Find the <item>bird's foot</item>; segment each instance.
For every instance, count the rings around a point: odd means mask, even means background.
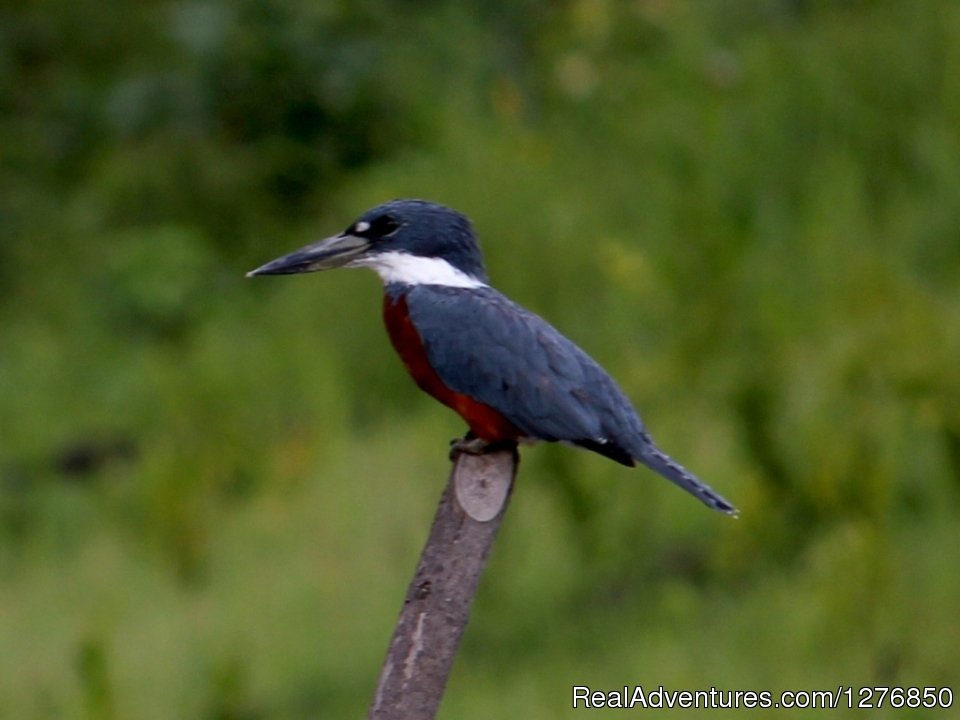
[[[451,440],[450,445],[449,457],[452,462],[456,462],[460,455],[464,454],[475,455],[480,455],[505,450],[513,450],[516,454],[517,442],[509,440],[488,441],[478,437],[471,432],[463,438]]]
[[[455,462],[461,454],[480,455],[488,451],[491,447],[491,443],[470,433],[463,438],[452,439],[450,443],[449,457],[452,462]]]

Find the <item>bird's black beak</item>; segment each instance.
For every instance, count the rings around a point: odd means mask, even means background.
[[[247,277],[262,275],[271,275],[313,272],[345,266],[363,254],[371,246],[368,240],[359,236],[343,233],[311,244],[269,262],[247,273]]]

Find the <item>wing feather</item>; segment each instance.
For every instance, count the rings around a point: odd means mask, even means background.
[[[456,392],[463,393],[498,410],[528,436],[549,441],[565,441],[590,447],[628,465],[633,463],[621,437],[639,436],[644,426],[617,385],[597,363],[540,317],[526,310],[491,288],[466,289],[424,285],[411,288],[405,296],[411,320],[418,330],[431,363],[443,382]]]

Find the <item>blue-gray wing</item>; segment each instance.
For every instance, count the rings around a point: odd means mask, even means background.
[[[423,285],[410,288],[405,297],[411,320],[422,338],[430,363],[447,386],[496,409],[528,436],[547,441],[564,441],[588,447],[632,466],[634,456],[628,449],[643,432],[643,426],[626,397],[607,373],[589,356],[540,317],[520,307],[492,288],[465,289]]]
[[[564,441],[593,450],[628,466],[637,460],[717,510],[731,514],[738,512],[729,502],[657,447],[624,394],[608,374],[592,359],[540,317],[522,308],[491,288],[469,289],[422,285],[410,289],[405,296],[409,314],[422,339],[431,364],[447,387],[497,409],[527,436],[548,441]]]

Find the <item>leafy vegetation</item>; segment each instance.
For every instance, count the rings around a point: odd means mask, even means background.
[[[566,717],[573,685],[776,690],[869,686],[959,686],[956,634],[960,589],[955,557],[960,527],[960,6],[947,0],[920,3],[775,0],[617,3],[612,0],[334,3],[186,0],[175,3],[31,3],[3,10],[0,25],[0,663],[0,717],[244,720],[357,716],[367,704],[395,615],[447,471],[446,441],[462,431],[458,420],[407,383],[380,327],[378,281],[357,272],[246,282],[245,270],[347,223],[368,207],[391,197],[426,196],[467,211],[479,229],[495,284],[578,341],[619,379],[664,447],[740,505],[739,522],[708,512],[658,478],[562,447],[526,449],[518,489],[491,562],[441,714],[449,718]],[[876,717],[934,717],[886,707]],[[780,709],[767,717],[807,717],[812,711]]]

